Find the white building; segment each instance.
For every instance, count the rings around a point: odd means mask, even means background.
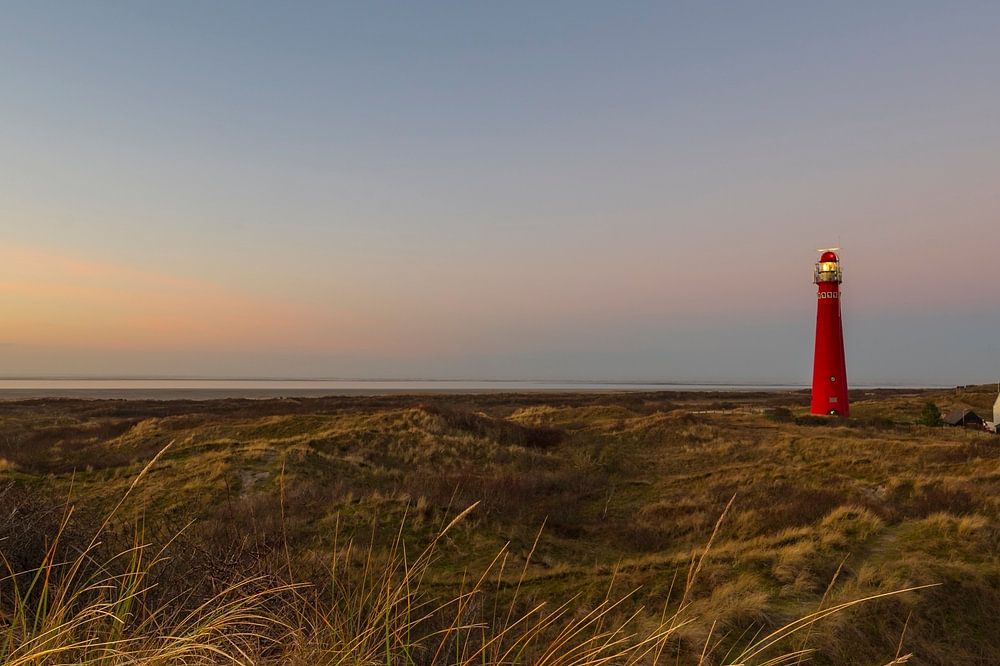
[[[993,406],[993,420],[984,422],[986,429],[991,432],[1000,434],[1000,392]],[[997,389],[1000,389],[999,385]]]
[[[993,411],[992,432],[1000,432],[1000,392],[993,406]]]

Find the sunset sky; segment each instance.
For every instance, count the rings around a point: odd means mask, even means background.
[[[482,3],[18,2],[5,5],[0,27],[0,376],[124,376],[480,378],[809,382],[816,301],[810,273],[819,247],[842,245],[848,376],[857,383],[968,383],[1000,380],[1000,2],[599,3],[538,1]]]

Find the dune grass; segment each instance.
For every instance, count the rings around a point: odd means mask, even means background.
[[[167,557],[168,545],[154,552],[138,528],[132,546],[101,562],[94,557],[98,543],[120,508],[170,445],[166,446],[143,468],[83,549],[69,559],[60,559],[60,538],[73,513],[69,507],[39,566],[29,571],[10,571],[0,582],[0,606],[5,614],[0,629],[0,659],[9,666],[52,664],[173,664],[256,663],[347,664],[532,664],[552,666],[658,663],[670,660],[671,638],[689,622],[690,596],[731,502],[719,519],[702,552],[692,561],[674,610],[651,626],[640,627],[641,607],[624,616],[616,612],[629,596],[613,597],[611,591],[596,605],[582,607],[574,597],[557,604],[542,603],[518,612],[517,599],[530,554],[506,606],[482,607],[492,581],[503,582],[508,553],[501,549],[486,568],[465,580],[455,595],[439,601],[422,593],[421,585],[433,563],[437,544],[477,508],[475,503],[456,515],[414,559],[408,558],[400,529],[388,552],[366,551],[360,571],[342,571],[339,562],[351,562],[352,543],[334,545],[328,597],[319,596],[308,584],[294,582],[289,558],[288,580],[278,583],[260,578],[242,578],[186,610],[183,598],[149,604],[150,572]],[[716,663],[711,631],[696,663],[758,664],[762,666],[799,662],[812,651],[805,647],[768,657],[772,649],[823,618],[860,603],[919,589],[914,587],[822,608],[746,644],[731,660],[729,653]]]
[[[845,422],[798,422],[805,405],[798,394],[561,396],[462,396],[187,403],[48,401],[0,404],[0,552],[9,564],[0,594],[0,638],[12,663],[536,663],[752,663],[883,664],[913,653],[920,664],[988,663],[1000,648],[995,608],[1000,601],[997,516],[1000,468],[994,439],[975,433],[913,424],[928,396],[888,393],[855,402],[861,418]],[[785,406],[792,418],[770,419],[769,410]],[[53,650],[45,660],[24,656],[36,649]]]

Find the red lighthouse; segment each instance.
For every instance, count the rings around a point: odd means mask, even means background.
[[[814,282],[817,286],[817,315],[811,409],[811,414],[849,416],[848,392],[841,312],[841,295],[839,286],[842,281],[842,272],[838,255],[833,251],[840,248],[821,250],[821,256],[815,267]]]

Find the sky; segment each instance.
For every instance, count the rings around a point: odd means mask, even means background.
[[[5,2],[0,23],[0,373],[2,377],[115,376],[531,379],[810,382],[816,294],[810,278],[817,247],[842,246],[845,331],[849,380],[872,384],[996,382],[1000,368],[1000,4],[991,2],[689,2],[319,3],[187,2],[155,3]]]

